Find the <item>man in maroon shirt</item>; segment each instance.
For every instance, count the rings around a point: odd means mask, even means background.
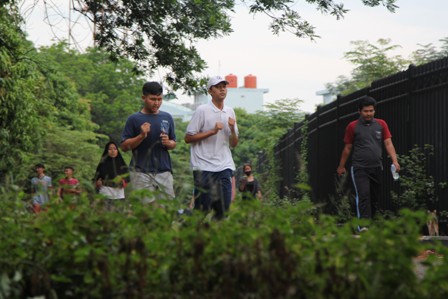
[[[70,166],[66,166],[64,170],[65,176],[65,178],[60,179],[59,182],[59,187],[57,193],[59,198],[65,200],[70,200],[73,204],[76,200],[77,196],[81,193],[79,181],[75,178],[73,177],[74,169],[74,168]]]
[[[391,134],[386,122],[383,120],[374,118],[376,102],[372,97],[365,96],[360,100],[359,109],[360,118],[348,124],[346,128],[344,140],[345,146],[342,152],[337,172],[340,176],[346,173],[345,164],[353,149],[351,173],[356,195],[356,208],[358,218],[362,218],[371,219],[374,213],[372,204],[377,202],[380,191],[380,187],[382,168],[382,144],[384,143],[385,148],[398,172],[400,170],[395,149],[391,139]],[[367,229],[359,227],[360,232]]]

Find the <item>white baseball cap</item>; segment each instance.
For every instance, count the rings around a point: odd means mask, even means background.
[[[229,84],[229,82],[220,76],[214,76],[210,78],[207,84],[207,89],[208,91],[211,87],[216,85],[222,82]]]

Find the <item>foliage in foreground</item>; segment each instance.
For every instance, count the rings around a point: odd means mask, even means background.
[[[135,194],[128,200],[133,204],[120,207],[117,211],[104,211],[99,198],[91,204],[84,199],[74,208],[63,203],[50,205],[47,212],[36,215],[28,213],[16,196],[2,196],[0,214],[2,225],[0,239],[0,298],[20,298],[42,296],[49,298],[356,298],[429,298],[441,298],[448,290],[448,286],[443,278],[448,274],[445,259],[437,259],[436,263],[428,262],[427,275],[420,280],[415,274],[413,260],[423,249],[418,240],[420,226],[423,222],[423,214],[403,211],[401,218],[376,224],[358,238],[353,237],[354,221],[338,227],[334,218],[318,214],[308,201],[300,201],[293,205],[273,206],[256,202],[237,202],[232,208],[229,218],[219,222],[211,221],[200,213],[190,216],[178,215],[179,203],[159,201],[157,205],[141,206]],[[445,255],[446,249],[440,247],[439,252]]]

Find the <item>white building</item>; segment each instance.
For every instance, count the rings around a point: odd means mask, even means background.
[[[178,118],[183,119],[181,120],[185,122],[190,120],[193,113],[193,110],[182,105],[178,104],[165,100],[164,100],[161,105],[160,110],[170,113],[174,119]]]
[[[329,90],[325,89],[316,92],[316,95],[320,95],[323,96],[323,104],[325,105],[335,100],[336,98],[336,96],[332,94]]]
[[[256,111],[263,110],[264,100],[262,96],[270,90],[257,88],[256,77],[252,75],[248,75],[244,77],[244,85],[238,88],[237,75],[230,74],[224,77],[229,82],[227,96],[225,100],[225,105],[234,108],[241,108],[245,109],[249,113],[255,113]],[[195,106],[209,102],[211,99],[210,95],[198,94],[194,96],[194,102]]]

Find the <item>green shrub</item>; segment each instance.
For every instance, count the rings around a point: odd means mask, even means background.
[[[410,150],[408,155],[401,155],[398,157],[402,169],[399,180],[400,190],[398,193],[391,191],[392,198],[398,209],[408,208],[412,210],[426,210],[434,205],[438,200],[436,193],[436,189],[437,185],[434,180],[433,176],[428,173],[428,165],[432,156],[434,155],[434,149],[432,145],[426,144],[422,147],[416,145]],[[443,188],[446,183],[443,182],[439,183],[439,187]]]
[[[137,195],[131,194],[128,201],[113,211],[105,211],[97,198],[94,204],[82,197],[76,207],[64,203],[50,204],[47,211],[37,215],[29,213],[22,203],[20,194],[3,195],[0,204],[1,232],[0,239],[0,298],[21,298],[41,296],[48,298],[325,298],[424,298],[430,294],[434,298],[441,298],[448,289],[444,279],[448,268],[444,259],[426,263],[428,274],[421,280],[415,275],[413,259],[424,249],[418,239],[419,229],[425,219],[425,214],[405,211],[395,220],[372,223],[368,232],[356,237],[353,232],[358,220],[354,219],[341,226],[336,225],[336,217],[316,214],[316,209],[307,201],[300,201],[295,204],[277,206],[264,204],[257,201],[238,201],[232,207],[228,218],[218,222],[199,212],[189,216],[177,213],[181,205],[176,201],[158,201],[156,205],[141,205]]]

